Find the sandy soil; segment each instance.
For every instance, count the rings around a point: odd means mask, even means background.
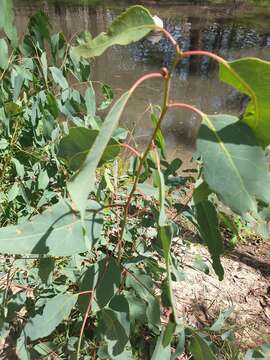
[[[259,241],[250,241],[240,245],[233,252],[229,252],[222,258],[222,262],[225,272],[224,280],[221,283],[211,270],[211,259],[207,250],[204,246],[196,244],[190,244],[188,247],[179,241],[178,246],[175,248],[178,256],[185,265],[186,281],[178,283],[174,283],[174,289],[178,312],[180,316],[184,318],[188,324],[199,327],[210,325],[220,312],[229,307],[234,306],[234,312],[227,322],[228,326],[233,324],[236,331],[236,337],[238,344],[242,349],[253,348],[265,343],[270,343],[270,243],[266,243]],[[197,254],[201,255],[210,268],[210,275],[198,271],[191,268],[194,258]]]

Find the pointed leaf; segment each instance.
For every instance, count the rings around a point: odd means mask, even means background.
[[[61,322],[67,319],[72,309],[77,301],[78,295],[68,294],[60,294],[48,300],[45,304],[42,315],[38,314],[33,317],[29,319],[25,326],[25,334],[33,341],[50,335]]]
[[[63,90],[68,89],[69,86],[67,81],[62,72],[59,68],[54,67],[50,67],[50,69],[53,79],[55,82],[55,83],[59,85]]]
[[[85,102],[87,110],[87,115],[91,117],[94,117],[96,114],[96,99],[95,92],[91,83],[90,85],[87,89],[85,93]]]
[[[68,184],[68,189],[71,197],[78,210],[80,211],[83,216],[86,206],[89,193],[94,190],[95,182],[95,175],[96,169],[101,159],[105,149],[111,138],[114,131],[118,124],[118,122],[126,104],[131,93],[126,91],[114,105],[108,114],[101,128],[100,132],[95,141],[82,166],[80,171]]]
[[[2,70],[6,70],[8,67],[8,47],[6,41],[4,39],[0,39],[0,67]]]
[[[200,335],[193,332],[189,348],[190,351],[193,356],[194,360],[217,360],[216,356],[215,356],[207,343]]]
[[[164,333],[164,335],[162,341],[163,346],[165,347],[169,346],[173,338],[174,333],[176,328],[176,324],[172,316],[172,320],[170,319],[166,326]]]
[[[0,0],[0,30],[3,28],[7,36],[10,40],[13,47],[17,47],[17,34],[16,27],[14,23],[14,16],[13,9],[12,0]]]
[[[178,343],[174,353],[172,355],[170,360],[178,360],[184,352],[185,350],[185,331],[183,330],[178,336]]]
[[[93,57],[101,55],[108,48],[113,45],[125,45],[139,40],[145,36],[152,30],[155,28],[155,23],[151,15],[148,10],[141,6],[136,5],[131,7],[115,19],[106,33],[102,33],[95,38],[88,37],[88,41],[81,45],[72,49],[72,52],[78,56],[89,57]]]
[[[265,146],[270,144],[270,124],[269,120],[270,114],[269,104],[270,92],[270,84],[269,80],[270,76],[270,62],[255,58],[244,58],[236,61],[229,62],[229,67],[220,64],[220,76],[221,80],[234,87],[241,92],[244,93],[250,97],[250,101],[243,116],[243,121],[249,125],[251,129],[253,129],[260,143]]]
[[[224,326],[226,319],[231,316],[231,315],[234,311],[235,310],[234,307],[230,307],[221,312],[217,320],[212,325],[209,330],[217,332],[220,332]]]
[[[29,221],[16,225],[8,226],[0,229],[0,252],[10,254],[47,254],[55,256],[68,256],[87,251],[91,245],[99,236],[102,226],[102,217],[99,213],[89,213],[89,218],[85,220],[87,232],[88,241],[84,236],[80,217],[73,212],[70,207],[64,200],[46,210],[43,214],[35,216]]]
[[[252,211],[256,212],[256,199],[260,200],[266,203],[270,204],[270,177],[264,153],[262,149],[257,143],[255,136],[250,128],[245,124],[239,121],[236,117],[228,115],[214,115],[205,117],[199,131],[197,142],[197,150],[203,161],[203,176],[210,189],[216,193],[226,205],[230,207],[233,211],[241,215],[247,212]]]
[[[41,190],[45,190],[47,187],[49,183],[49,178],[46,170],[42,170],[39,174],[38,179],[38,188]]]
[[[213,267],[216,273],[219,277],[219,280],[223,280],[224,275],[224,271],[222,265],[220,261],[220,257],[223,253],[223,241],[219,229],[218,218],[216,210],[213,204],[209,200],[205,200],[195,204],[196,210],[196,218],[198,223],[199,229],[201,236],[207,245],[213,261]]]
[[[164,331],[162,331],[158,338],[154,351],[152,355],[151,360],[161,360],[170,359],[171,351],[171,347],[169,346],[164,347],[162,343],[162,341],[164,337]]]
[[[46,52],[43,52],[40,58],[42,66],[42,70],[45,81],[47,81],[48,71],[47,57]]]

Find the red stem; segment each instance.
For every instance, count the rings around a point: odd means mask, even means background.
[[[198,115],[202,118],[204,118],[205,114],[201,111],[195,107],[191,105],[183,103],[171,103],[167,106],[170,108],[178,108],[187,109],[192,111]]]
[[[76,294],[77,295],[81,296],[80,295],[92,294],[94,290],[92,289],[93,290],[83,291]]]
[[[117,144],[117,146],[123,147],[128,149],[136,155],[136,156],[140,158],[141,156],[141,154],[134,148],[128,144],[124,143],[125,144]]]
[[[135,82],[133,86],[129,90],[131,94],[135,91],[138,86],[139,86],[145,81],[149,79],[158,78],[162,78],[165,76],[160,72],[158,73],[151,73],[144,75]]]
[[[187,51],[182,53],[181,57],[183,58],[191,56],[207,56],[213,59],[219,63],[221,63],[226,66],[228,65],[226,61],[221,57],[213,53],[207,51],[197,50],[195,51]]]
[[[163,28],[159,27],[157,27],[157,30],[163,32],[163,33],[168,40],[172,43],[172,45],[176,47],[178,45],[176,41],[173,37],[168,31]]]

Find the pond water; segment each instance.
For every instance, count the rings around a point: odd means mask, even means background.
[[[270,61],[270,9],[249,5],[222,5],[216,6],[195,4],[190,6],[190,2],[181,2],[176,5],[167,1],[160,1],[157,6],[154,1],[139,2],[150,5],[150,11],[163,19],[165,28],[171,32],[184,50],[191,49],[202,49],[212,51],[230,60],[245,56],[255,56]],[[218,80],[217,66],[209,59],[203,57],[199,58],[186,59],[181,63],[173,77],[172,94],[173,99],[195,105],[205,112],[213,114],[218,112],[238,114],[243,106],[243,97],[233,90]],[[169,65],[173,56],[173,47],[164,39],[155,44],[146,39],[141,42],[124,47],[115,46],[93,62],[93,79],[104,81],[112,86],[116,96],[129,88],[138,77],[149,71],[156,71],[162,66]],[[25,30],[28,16],[41,9],[47,13],[54,29],[63,31],[68,38],[80,31],[87,30],[94,35],[106,30],[113,18],[126,8],[131,3],[113,1],[91,6],[84,2],[83,6],[76,1],[62,1],[46,2],[18,0],[15,4],[16,21],[21,33]],[[149,118],[149,104],[160,104],[162,97],[162,87],[160,81],[146,82],[137,92],[135,96],[130,102],[122,118],[123,124],[133,130],[136,141],[143,145],[151,132],[151,122]],[[191,113],[177,110],[169,113],[164,124],[163,130],[167,138],[171,156],[182,149],[192,148],[198,125],[198,119]]]

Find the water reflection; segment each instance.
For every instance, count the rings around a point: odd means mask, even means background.
[[[184,50],[193,49],[202,49],[212,51],[230,60],[244,56],[256,56],[270,61],[270,25],[265,26],[265,13],[257,11],[257,8],[247,10],[255,13],[254,17],[248,16],[248,24],[244,20],[246,16],[245,9],[219,8],[208,7],[197,5],[160,6],[153,8],[151,12],[163,18],[165,26],[173,35]],[[232,89],[218,81],[216,65],[209,58],[204,57],[197,59],[192,58],[183,60],[173,77],[172,90],[172,98],[195,105],[205,112],[212,113],[220,112],[233,113],[239,113],[241,106],[242,96]],[[153,44],[147,38],[142,41],[125,47],[115,46],[93,62],[93,78],[111,84],[117,95],[128,89],[135,80],[143,73],[158,69],[162,66],[169,66],[175,51],[170,43],[164,39],[157,43]],[[42,9],[48,14],[54,29],[61,31],[69,38],[76,32],[88,29],[94,36],[107,28],[113,19],[126,6],[113,7],[99,6],[95,8],[74,5],[71,1],[67,6],[62,3],[52,3],[18,0],[15,7],[16,13],[16,21],[22,34],[25,28],[28,16],[38,10]],[[159,80],[144,85],[130,102],[121,122],[134,129],[134,135],[139,143],[143,143],[151,131],[149,116],[149,104],[160,104],[162,99],[162,85]],[[168,113],[164,128],[171,150],[179,144],[188,144],[192,146],[194,137],[198,126],[198,119],[192,114],[180,110]],[[242,11],[240,19],[238,11]]]

